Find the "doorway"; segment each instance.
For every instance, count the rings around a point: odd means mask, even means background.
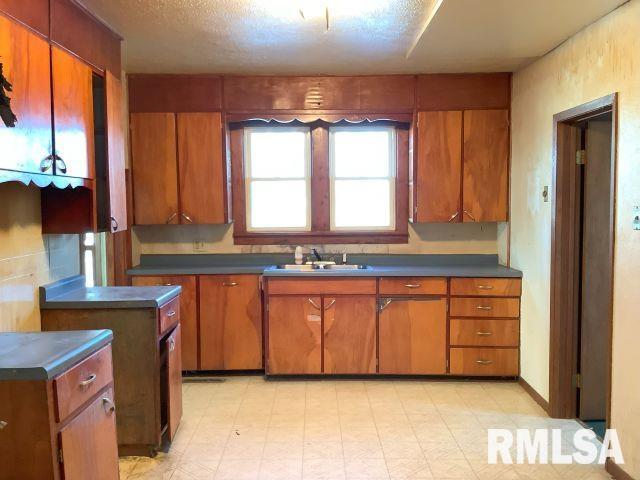
[[[550,381],[549,415],[556,418],[576,418],[601,436],[609,425],[611,368],[611,349],[615,192],[616,127],[616,108],[617,98],[614,94],[554,115],[554,148],[552,228]]]

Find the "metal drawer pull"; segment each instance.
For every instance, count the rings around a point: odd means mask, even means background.
[[[336,300],[334,299],[332,300],[328,303],[329,304],[325,306],[325,310],[327,310],[331,308],[336,302]]]
[[[114,217],[112,216],[110,217],[112,225],[112,229],[113,231],[117,231],[119,227],[119,225],[117,219]]]
[[[464,209],[464,214],[466,214],[469,218],[475,222],[476,221],[477,221],[476,219],[469,211],[465,210]]]
[[[175,341],[174,339],[170,339],[169,342],[169,352],[173,352],[175,349]]]
[[[169,283],[165,283],[162,285],[167,286],[173,286],[173,284]]]
[[[461,213],[458,211],[449,218],[448,222],[451,222]]]
[[[481,365],[489,365],[493,364],[493,361],[489,360],[476,360],[476,364],[477,363]]]
[[[479,310],[482,310],[489,311],[493,309],[493,307],[491,306],[477,306],[478,311]]]
[[[167,219],[165,223],[168,224],[177,217],[178,214],[176,213],[172,213]]]
[[[413,288],[411,289],[420,288],[421,286],[421,284],[405,284],[404,286],[408,288]]]
[[[383,302],[385,303],[380,304],[379,309],[381,311],[382,311],[390,305],[393,301],[393,299],[387,299]]]
[[[167,312],[167,317],[172,317],[176,315],[176,311],[172,311],[174,310]]]
[[[187,215],[183,213],[181,214],[184,219],[189,223],[193,223],[193,220]]]
[[[80,382],[80,386],[82,387],[86,387],[90,385],[96,380],[97,376],[95,373],[93,373],[89,375],[89,377],[85,380]]]
[[[6,421],[0,421],[0,430],[2,430],[9,424]]]
[[[238,282],[223,282],[223,286],[228,287],[234,287],[238,285]]]
[[[478,285],[477,288],[481,290],[492,290],[494,287],[491,285]]]
[[[489,336],[493,334],[492,332],[485,332],[480,331],[476,332],[478,334],[476,335],[483,336]]]
[[[320,310],[321,309],[319,305],[316,304],[313,300],[314,299],[308,298],[308,302],[315,308],[318,310]]]
[[[114,413],[116,409],[115,405],[112,400],[106,397],[102,397],[103,406],[108,408],[105,409],[107,413]]]

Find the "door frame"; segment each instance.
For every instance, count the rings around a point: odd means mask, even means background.
[[[575,181],[577,169],[574,153],[564,147],[567,132],[578,123],[610,112],[612,116],[611,174],[611,219],[608,229],[612,239],[609,259],[613,268],[615,244],[616,178],[618,118],[618,94],[614,93],[554,115],[553,120],[552,214],[551,225],[550,327],[549,386],[549,415],[554,418],[577,418],[577,388],[574,384],[574,376],[577,372],[578,349],[580,344],[578,324],[580,307],[578,292],[580,279],[577,260],[579,256],[574,248],[578,239],[577,218],[581,208],[575,197]],[[606,420],[607,429],[610,424],[611,386],[611,352],[613,305],[613,279],[612,277],[608,324],[608,364]]]

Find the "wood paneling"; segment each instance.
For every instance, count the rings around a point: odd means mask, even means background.
[[[182,364],[181,359],[182,355],[181,350],[181,326],[177,325],[173,332],[166,341],[167,355],[167,383],[168,393],[167,406],[168,422],[167,433],[169,441],[173,440],[175,436],[182,417]]]
[[[200,277],[200,368],[204,370],[244,370],[259,369],[263,367],[262,339],[262,317],[259,275],[208,275]]]
[[[329,277],[331,278],[299,279],[282,279],[270,278],[268,282],[268,292],[270,295],[285,294],[302,294],[317,295],[324,294],[333,295],[348,294],[352,295],[365,294],[376,294],[376,278],[365,278],[355,279],[351,278]]]
[[[414,177],[415,181],[415,222],[462,222],[461,209],[462,142],[462,111],[449,111],[447,112],[418,112],[417,145],[417,153]]]
[[[42,174],[53,174],[53,165],[50,155],[52,151],[51,99],[50,76],[50,63],[49,46],[47,42],[7,18],[0,16],[0,62],[3,66],[3,74],[13,86],[12,92],[7,92],[11,100],[11,107],[18,119],[14,128],[8,128],[0,120],[0,147],[2,151],[0,158],[0,169],[5,169]],[[9,2],[13,5],[17,5],[21,2]],[[32,0],[26,4],[37,3]]]
[[[322,370],[322,340],[321,297],[317,296],[311,297],[291,296],[287,297],[269,297],[268,320],[268,354],[267,373],[272,375],[285,374],[320,374]]]
[[[519,297],[521,294],[521,288],[522,280],[518,278],[451,278],[450,294],[453,296],[500,296]]]
[[[379,372],[385,374],[446,374],[447,346],[447,298],[436,298],[434,299],[413,299],[409,300],[393,299],[379,314]]]
[[[136,286],[177,285],[183,287],[180,296],[181,349],[182,351],[182,368],[185,370],[198,370],[198,334],[199,328],[197,294],[197,281],[195,276],[183,275],[178,276],[164,276],[160,277],[144,276],[132,276],[132,285]]]
[[[45,37],[49,37],[49,0],[0,0],[0,11],[33,29]],[[0,30],[4,30],[4,25]]]
[[[450,299],[450,313],[451,317],[484,317],[507,318],[518,318],[520,313],[520,298],[478,298],[456,297]]]
[[[125,121],[123,109],[123,91],[121,82],[111,72],[107,72],[105,76],[106,87],[107,145],[110,230],[114,232],[122,231],[127,229],[127,198],[125,172]]]
[[[51,0],[51,40],[67,49],[86,61],[101,70],[108,70],[119,79],[121,74],[121,38],[101,22],[87,10],[74,0]]]
[[[450,348],[450,370],[451,374],[459,375],[480,376],[517,376],[519,373],[519,350],[516,348]]]
[[[86,479],[105,480],[111,480],[119,478],[118,452],[115,440],[116,434],[116,414],[113,399],[113,389],[111,388],[101,395],[85,410],[69,424],[61,430],[60,437],[63,459],[62,467],[65,480],[82,480]]]
[[[460,319],[450,319],[450,345],[457,346],[488,346],[519,347],[519,320]]]
[[[361,296],[359,297],[323,297],[324,323],[323,333],[324,343],[323,372],[329,374],[368,374],[376,372],[376,345],[377,341],[376,326],[376,296]]]
[[[218,112],[222,110],[222,77],[217,75],[155,75],[136,74],[128,76],[129,100],[129,113],[200,112]]]
[[[176,146],[176,134],[175,115],[170,113],[131,114],[131,150],[132,172],[134,195],[134,216],[136,225],[163,224],[179,224],[179,213]]]
[[[95,174],[94,151],[94,138],[92,72],[90,67],[61,49],[53,47],[51,51],[54,123],[55,150],[58,158],[55,163],[55,171],[56,175],[93,179]]]
[[[509,141],[509,110],[477,110],[479,111],[464,111],[463,192],[463,222],[502,222],[508,220],[508,181]]]
[[[511,73],[477,73],[475,74],[439,74],[419,75],[417,79],[417,96],[416,101],[417,109],[427,111],[486,109],[509,109],[511,101]]]
[[[379,291],[381,295],[446,295],[447,291],[447,278],[427,277],[381,277],[379,281]]]
[[[41,200],[42,234],[71,234],[97,231],[97,221],[95,203],[95,192],[93,188],[93,181],[86,181],[86,187],[68,188],[61,189],[51,186],[41,189]]]
[[[177,117],[179,187],[181,206],[181,216],[180,223],[187,224],[220,224],[227,222],[227,216],[225,210],[225,186],[226,182],[223,155],[222,128],[222,118],[220,113],[179,113]]]

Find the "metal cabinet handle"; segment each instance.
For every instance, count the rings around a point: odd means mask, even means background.
[[[379,309],[379,311],[382,311],[386,308],[393,302],[393,299],[387,299],[383,302],[385,303],[380,304]]]
[[[112,400],[107,397],[103,397],[102,399],[103,405],[104,406],[107,413],[113,413],[117,410],[116,409],[115,405]]]
[[[492,290],[494,287],[491,285],[478,285],[477,288],[481,290]]]
[[[40,168],[41,172],[45,172],[50,169],[53,165],[53,155],[50,155],[46,157],[46,158],[42,160],[40,164]]]
[[[421,286],[421,284],[405,284],[404,286],[408,288],[414,289],[416,288],[420,288]]]
[[[491,306],[482,306],[480,305],[476,307],[478,310],[482,310],[489,311],[493,309],[493,307]]]
[[[477,221],[475,217],[468,211],[467,210],[463,210],[464,214],[466,214],[469,218],[475,222]]]
[[[223,284],[222,285],[226,287],[233,287],[238,286],[238,282],[233,281],[231,282],[223,282]]]
[[[165,283],[162,285],[167,286],[173,286],[173,284],[169,283]]]
[[[312,306],[318,310],[321,310],[321,307],[314,302],[313,299],[309,298],[308,297],[308,301]]]
[[[54,154],[54,158],[56,163],[56,167],[57,171],[59,169],[62,174],[67,173],[67,168],[66,163],[61,157],[56,154]],[[57,165],[59,161],[61,165]]]
[[[173,352],[175,349],[175,340],[171,338],[170,340],[169,338],[169,352]]]
[[[93,373],[89,375],[89,377],[85,380],[80,382],[80,386],[82,387],[86,387],[90,385],[96,380],[97,376],[95,373]]]
[[[493,334],[492,332],[485,332],[479,331],[475,333],[479,336],[489,336]]]
[[[110,217],[112,225],[112,229],[113,231],[117,231],[119,226],[119,224],[116,218],[112,216]]]
[[[168,224],[175,219],[178,215],[177,213],[172,213],[167,219],[165,223]]]
[[[2,430],[9,424],[6,421],[0,421],[0,430]]]
[[[184,213],[182,213],[181,216],[189,223],[193,223],[193,222],[192,218],[187,215]]]
[[[167,317],[172,317],[176,315],[176,311],[172,310],[168,312],[167,313]]]
[[[489,360],[476,360],[476,363],[482,365],[489,365],[493,364],[493,361]]]
[[[332,300],[327,304],[329,305],[326,305],[324,309],[327,310],[329,310],[336,302],[336,300],[334,299]]]
[[[448,220],[448,222],[452,222],[455,218],[459,216],[460,212],[459,211],[457,212],[451,216]]]

